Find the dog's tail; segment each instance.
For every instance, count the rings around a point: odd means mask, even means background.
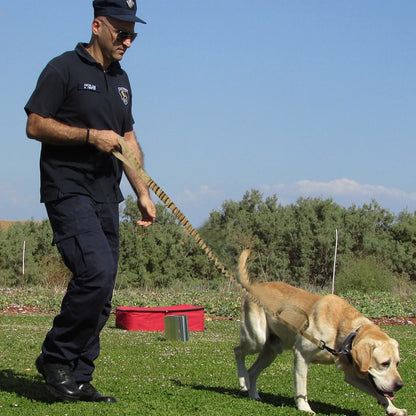
[[[246,262],[250,252],[250,250],[246,249],[241,253],[238,263],[237,275],[237,279],[242,286],[246,289],[249,290],[250,286],[250,281],[247,270],[246,266]]]

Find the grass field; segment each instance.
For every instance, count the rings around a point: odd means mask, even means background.
[[[232,348],[238,343],[238,321],[208,321],[204,332],[192,332],[188,342],[166,342],[162,333],[133,332],[116,329],[112,317],[102,333],[102,353],[97,362],[94,384],[101,392],[116,396],[118,402],[114,404],[92,403],[64,403],[51,401],[45,390],[43,381],[33,365],[44,337],[52,322],[52,316],[30,315],[0,315],[0,415],[84,416],[119,415],[173,416],[194,415],[301,415],[294,407],[293,395],[292,356],[290,352],[286,352],[271,365],[260,377],[258,385],[263,402],[251,401],[239,391]],[[341,373],[332,366],[311,365],[309,380],[309,399],[312,407],[318,414],[355,416],[362,415],[383,415],[384,411],[373,399],[343,382]],[[416,327],[386,327],[386,331],[400,342],[403,361],[400,368],[405,384],[394,403],[398,408],[408,408],[409,415],[416,414],[415,380],[416,368]]]

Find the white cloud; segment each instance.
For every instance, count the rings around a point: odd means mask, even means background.
[[[208,218],[210,212],[220,207],[226,198],[226,194],[224,190],[206,185],[201,185],[198,189],[194,190],[186,189],[182,192],[174,196],[173,201],[181,211],[185,214],[187,218],[194,227],[200,227]]]
[[[404,191],[396,188],[379,185],[363,184],[347,178],[342,178],[323,182],[303,180],[288,184],[265,184],[252,187],[259,190],[265,196],[276,194],[278,198],[278,202],[284,205],[296,202],[301,197],[331,198],[336,203],[346,207],[354,205],[361,206],[375,200],[384,208],[396,213],[406,210],[410,212],[416,211],[416,193]],[[246,189],[236,197],[237,190],[222,188],[216,186],[202,185],[195,190],[187,188],[178,193],[167,194],[174,203],[188,219],[194,227],[198,227],[209,218],[209,214],[213,211],[221,208],[224,201],[230,199],[237,201],[241,199],[244,192],[250,189]],[[131,193],[131,189],[126,186],[123,190],[124,194]],[[159,202],[155,196],[155,202]]]
[[[406,209],[411,211],[416,209],[416,192],[406,192],[397,188],[387,187],[380,185],[362,184],[347,178],[342,178],[333,180],[326,182],[316,182],[308,180],[301,180],[291,184],[283,184],[261,185],[259,190],[265,194],[276,194],[279,200],[282,204],[293,203],[300,197],[316,197],[331,198],[336,202],[346,206],[354,205],[361,205],[375,200],[384,208],[392,210],[397,212]]]
[[[222,200],[225,196],[225,192],[217,188],[206,185],[202,185],[195,191],[191,191],[193,190],[186,189],[181,193],[177,196],[178,200],[185,204],[191,204],[200,205],[200,204],[210,200],[213,201]]]

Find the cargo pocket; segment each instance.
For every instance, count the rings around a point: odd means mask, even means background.
[[[78,238],[78,236],[73,236],[57,241],[56,244],[57,248],[62,257],[65,264],[74,276],[80,276],[85,273],[86,267],[85,256]]]

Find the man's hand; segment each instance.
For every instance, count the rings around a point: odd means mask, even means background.
[[[146,227],[150,226],[156,219],[156,208],[153,202],[150,198],[149,196],[142,196],[137,202],[140,211],[142,216],[142,219],[137,221],[137,224],[141,226]]]
[[[120,150],[120,146],[119,141],[120,136],[115,132],[111,130],[100,130],[90,129],[90,136],[89,140],[90,144],[94,146],[99,150],[104,152],[109,153]]]

